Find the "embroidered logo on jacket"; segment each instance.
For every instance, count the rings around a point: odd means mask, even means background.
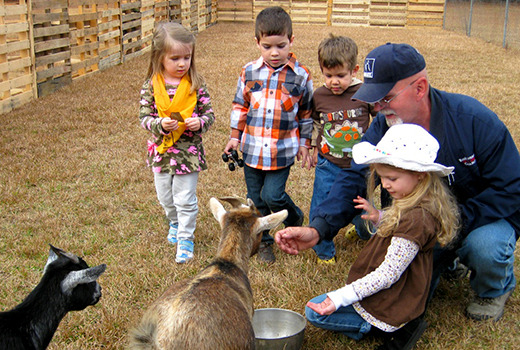
[[[474,154],[471,155],[467,157],[461,158],[459,160],[460,164],[461,163],[466,166],[471,166],[475,164],[476,163],[476,159]]]

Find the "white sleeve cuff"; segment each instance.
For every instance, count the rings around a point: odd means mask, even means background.
[[[353,288],[350,284],[335,291],[327,293],[327,295],[332,301],[338,310],[341,307],[347,306],[351,304],[360,300]]]

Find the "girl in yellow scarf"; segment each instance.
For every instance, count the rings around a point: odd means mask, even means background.
[[[141,91],[140,118],[141,126],[152,134],[152,139],[148,141],[148,165],[152,168],[157,196],[169,222],[168,242],[176,245],[176,263],[186,263],[193,258],[194,244],[194,234],[198,209],[196,193],[199,172],[207,168],[201,134],[207,131],[214,121],[214,116],[208,92],[201,76],[197,73],[194,63],[195,39],[193,34],[177,23],[160,23],[155,30],[153,38],[150,64],[146,80]]]

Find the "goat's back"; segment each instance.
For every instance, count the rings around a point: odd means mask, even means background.
[[[231,264],[221,261],[216,261],[205,269],[201,274],[192,281],[178,282],[169,289],[149,308],[143,317],[140,325],[131,332],[130,349],[192,349],[211,350],[254,349],[254,333],[251,323],[253,308],[252,292],[246,275]]]

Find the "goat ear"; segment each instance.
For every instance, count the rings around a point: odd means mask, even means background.
[[[216,198],[212,197],[210,200],[210,208],[212,213],[215,218],[219,223],[222,227],[222,219],[226,212],[225,208],[223,206]]]
[[[104,272],[106,268],[106,264],[102,264],[97,266],[77,271],[73,271],[68,274],[65,279],[61,282],[61,286],[63,293],[71,295],[73,289],[80,284],[90,283],[96,280]]]
[[[269,230],[277,226],[283,222],[286,219],[288,215],[288,211],[284,209],[280,211],[258,219],[258,226],[257,230],[260,231]]]
[[[58,257],[61,256],[68,258],[76,264],[80,263],[79,262],[79,258],[75,255],[71,253],[69,253],[59,248],[57,248],[49,244],[50,246],[50,251],[54,252],[57,257],[54,260]]]
[[[243,206],[242,200],[238,198],[234,197],[219,197],[219,199],[227,202],[231,204],[233,208],[238,208]]]
[[[43,273],[44,275],[49,265],[56,260],[61,256],[71,260],[72,261],[76,264],[80,263],[79,262],[79,258],[75,255],[64,251],[63,250],[53,246],[53,245],[49,244],[50,247],[48,259],[44,268]]]

